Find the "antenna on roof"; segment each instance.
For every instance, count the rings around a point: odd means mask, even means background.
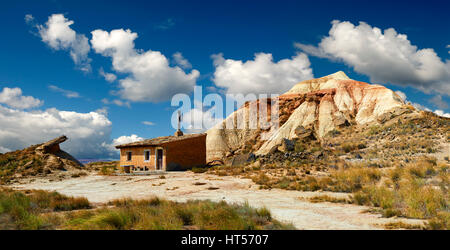
[[[176,133],[175,131],[175,136],[182,136],[183,134],[183,132],[181,130],[181,122],[182,116],[180,110],[178,110],[178,125]]]
[[[180,130],[181,117],[181,113],[179,109],[178,112],[178,125],[177,130]]]

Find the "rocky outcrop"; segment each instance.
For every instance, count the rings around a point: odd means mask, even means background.
[[[59,137],[44,143],[39,146],[35,149],[36,153],[39,154],[43,155],[44,154],[54,154],[60,151],[61,151],[59,144],[62,143],[67,140],[67,137],[63,135]]]
[[[29,147],[24,149],[6,153],[0,156],[0,169],[11,169],[10,175],[5,175],[1,177],[0,182],[7,182],[12,179],[26,176],[47,175],[59,171],[70,172],[70,170],[74,170],[79,171],[83,166],[79,161],[65,151],[61,150],[59,144],[69,139],[65,136],[61,136],[47,142]]]
[[[207,132],[207,160],[222,159],[228,154],[249,150],[254,152],[258,155],[264,155],[282,144],[285,139],[291,140],[308,138],[320,140],[330,132],[344,126],[361,125],[373,123],[383,123],[399,115],[416,111],[405,105],[400,97],[391,90],[383,86],[352,80],[341,71],[324,77],[300,82],[278,98],[279,110],[279,126],[274,126],[273,121],[269,121],[269,128],[262,129],[258,128],[251,129],[247,127],[230,129],[224,125],[234,120],[236,116],[246,116],[245,123],[256,122],[248,114],[250,104],[246,104]],[[265,138],[260,137],[265,132]]]

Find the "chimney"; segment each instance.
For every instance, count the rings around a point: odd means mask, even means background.
[[[181,118],[181,114],[179,110],[178,113],[178,127],[176,132],[175,132],[174,136],[183,136],[183,133],[180,128]]]

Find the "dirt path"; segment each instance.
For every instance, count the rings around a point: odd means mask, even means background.
[[[136,199],[147,198],[155,196],[181,202],[191,199],[207,199],[215,201],[223,200],[230,203],[242,203],[247,201],[251,206],[256,207],[266,206],[272,213],[275,218],[281,221],[290,222],[298,229],[382,229],[381,225],[388,222],[401,221],[412,224],[423,223],[419,220],[384,218],[375,214],[363,213],[368,207],[345,204],[325,203],[311,203],[298,198],[318,195],[318,192],[303,192],[274,189],[270,190],[259,190],[258,186],[248,179],[241,179],[233,177],[221,177],[204,174],[194,174],[190,172],[173,172],[165,175],[165,179],[160,179],[160,175],[148,176],[101,176],[93,175],[53,182],[45,179],[38,179],[31,183],[15,184],[10,187],[17,189],[40,189],[57,191],[63,194],[74,196],[83,196],[95,203],[103,203],[113,199],[128,197]],[[327,193],[321,193],[336,196],[344,196],[347,194]]]

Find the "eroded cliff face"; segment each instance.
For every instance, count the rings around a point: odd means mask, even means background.
[[[400,97],[391,90],[379,85],[374,85],[349,79],[344,73],[340,71],[331,75],[298,83],[290,90],[278,98],[279,114],[279,126],[275,126],[275,118],[273,121],[269,119],[267,127],[257,128],[229,126],[225,124],[234,122],[238,116],[243,116],[246,125],[256,122],[257,117],[250,115],[250,103],[246,104],[207,132],[207,160],[209,161],[223,158],[240,152],[251,151],[259,155],[268,153],[285,139],[295,139],[310,136],[320,140],[330,132],[343,126],[360,125],[372,123],[382,123],[398,115],[409,112],[416,112],[404,104]],[[258,100],[258,102],[267,100]]]

